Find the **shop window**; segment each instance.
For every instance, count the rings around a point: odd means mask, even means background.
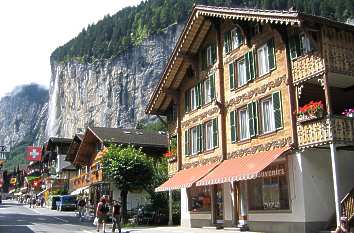
[[[262,172],[260,173],[260,177],[256,179],[248,181],[247,188],[248,186],[248,196],[249,210],[254,211],[265,210],[289,210],[289,196],[287,175],[286,164],[284,163],[280,163],[278,164],[272,165],[267,168]]]
[[[203,186],[201,187],[193,187],[189,189],[189,194],[190,206],[189,210],[193,212],[200,212],[207,211],[211,211],[211,197],[210,190],[209,186]]]

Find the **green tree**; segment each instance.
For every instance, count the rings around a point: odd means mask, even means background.
[[[126,147],[112,145],[108,147],[108,151],[102,159],[103,171],[108,178],[113,181],[117,188],[121,191],[120,196],[121,196],[123,220],[126,224],[127,220],[127,196],[129,191],[147,190],[148,186],[152,183],[153,175],[153,169],[154,171],[152,160],[146,156],[147,155],[140,150],[142,149],[137,149],[132,146]]]

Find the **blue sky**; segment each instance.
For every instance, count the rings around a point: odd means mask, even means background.
[[[74,37],[85,27],[89,24],[96,22],[108,14],[112,15],[124,7],[138,4],[142,0],[29,0],[12,0],[8,1],[0,1],[0,28],[1,32],[0,41],[0,97],[12,91],[15,86],[31,83],[37,83],[42,85],[48,87],[51,75],[50,70],[50,55],[53,50],[59,46],[65,43]]]

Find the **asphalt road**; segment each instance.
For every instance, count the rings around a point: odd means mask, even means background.
[[[79,232],[84,233],[92,233],[97,232],[91,222],[80,222],[74,212],[59,212],[55,210],[50,210],[46,208],[39,208],[31,209],[26,205],[19,204],[15,201],[11,201],[5,200],[0,206],[0,233],[70,233],[75,233]],[[214,233],[231,232],[227,230],[203,229],[195,229],[176,227],[137,227],[130,229],[123,229],[122,233]],[[105,232],[111,232],[110,226],[108,226]]]
[[[77,218],[73,212],[60,212],[51,210],[44,208],[39,208],[31,209],[26,206],[21,205],[14,201],[9,201],[5,200],[0,206],[0,233],[30,233],[37,232],[35,233],[54,232],[52,233],[58,232],[62,233],[73,232],[71,233],[80,232],[85,232],[89,233],[94,232],[94,227],[89,223],[84,224],[80,223],[78,217]]]

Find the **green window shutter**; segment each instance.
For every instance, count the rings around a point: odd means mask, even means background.
[[[252,80],[256,78],[256,69],[255,58],[255,54],[253,50],[249,53],[250,59],[249,57],[250,63],[250,72],[251,78]]]
[[[203,150],[203,125],[201,124],[197,126],[197,151],[200,152]]]
[[[231,112],[230,113],[230,120],[231,136],[231,142],[234,143],[236,142],[236,118],[235,120],[236,113],[237,112],[233,111]]]
[[[272,39],[267,42],[268,51],[269,67],[270,70],[274,69],[276,66],[276,61],[275,48],[274,39]]]
[[[201,100],[201,105],[204,105],[205,103],[205,93],[204,86],[204,82],[201,82],[200,85],[200,100],[201,98],[200,102]]]
[[[218,146],[218,119],[216,118],[214,119],[213,120],[213,146],[214,148]]]
[[[253,111],[254,127],[255,134],[257,135],[259,131],[258,110],[258,104],[257,102],[253,102],[252,108],[253,107],[252,111]]]
[[[212,74],[210,77],[210,83],[211,95],[211,99],[214,100],[215,98],[215,74]]]
[[[249,103],[248,105],[247,103],[247,109],[249,121],[249,129],[250,137],[256,136],[255,135],[254,119],[253,108],[253,103]]]
[[[245,54],[246,71],[247,82],[253,79],[255,79],[255,63],[254,58],[253,51],[251,51]]]
[[[217,55],[216,50],[216,46],[217,45],[213,44],[211,46],[211,59],[212,57],[211,61],[212,59],[212,64],[215,64],[216,63]]]
[[[202,66],[202,70],[208,69],[207,68],[207,49],[205,48],[203,49],[202,50],[201,54]]]
[[[200,89],[199,82],[195,87],[196,102],[196,106],[199,107],[200,107]]]
[[[230,63],[229,66],[229,75],[230,85],[230,89],[234,89],[235,87],[235,78],[234,63]]]
[[[185,130],[185,155],[190,155],[190,150],[189,135],[189,130]]]
[[[296,47],[297,55],[298,57],[303,55],[303,48],[302,41],[300,39],[300,35],[297,35],[295,38]]]
[[[279,92],[274,92],[272,95],[272,99],[274,112],[275,128],[278,129],[283,127],[282,111],[281,96],[280,92],[278,91]]]
[[[185,101],[184,99],[185,107],[185,112],[189,112],[190,110],[190,90],[187,90],[185,93]]]

